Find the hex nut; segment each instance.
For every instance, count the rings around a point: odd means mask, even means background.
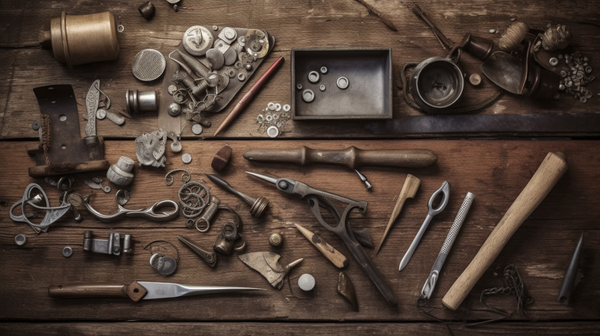
[[[111,165],[108,170],[106,175],[109,180],[113,183],[120,186],[129,186],[133,181],[134,175],[135,174],[131,173],[136,162],[130,158],[123,156],[121,156],[116,164]]]

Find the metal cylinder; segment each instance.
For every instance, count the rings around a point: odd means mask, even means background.
[[[123,249],[123,253],[128,254],[132,253],[132,238],[130,234],[125,234],[124,239]]]
[[[140,6],[138,9],[141,15],[147,20],[149,20],[153,18],[155,14],[155,8],[152,2],[148,1]]]
[[[89,230],[84,231],[83,249],[86,251],[91,251],[92,246],[93,232]]]
[[[60,18],[52,18],[50,26],[50,31],[45,31],[40,34],[40,44],[44,47],[51,45],[54,56],[59,62],[64,63],[71,67],[78,65],[102,61],[116,60],[119,53],[119,48],[115,21],[114,17],[110,12],[82,15],[68,15],[63,11]]]
[[[146,112],[157,111],[158,105],[157,95],[155,90],[147,91],[127,90],[126,95],[126,100],[127,110],[130,115],[142,114]]]

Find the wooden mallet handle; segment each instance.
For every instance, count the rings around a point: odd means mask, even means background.
[[[561,153],[554,153],[550,152],[546,157],[531,179],[510,207],[484,243],[474,258],[443,298],[442,303],[450,309],[456,310],[483,274],[491,265],[513,234],[538,206],[566,171],[568,167],[565,156]]]

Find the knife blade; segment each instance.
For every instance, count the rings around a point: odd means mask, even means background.
[[[266,290],[261,288],[220,286],[204,286],[184,285],[175,283],[157,282],[135,281],[128,285],[97,284],[57,285],[49,286],[48,291],[49,297],[64,298],[79,298],[102,297],[122,297],[129,298],[135,302],[142,300],[160,299],[173,298],[185,296],[228,293],[243,291],[255,291]]]

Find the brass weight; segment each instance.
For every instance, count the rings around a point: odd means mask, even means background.
[[[41,31],[39,40],[42,46],[47,48],[51,46],[55,58],[61,63],[65,63],[71,68],[78,65],[102,61],[114,60],[118,58],[119,48],[114,17],[110,12],[82,15],[68,15],[63,11],[60,18],[52,18],[49,31]]]

